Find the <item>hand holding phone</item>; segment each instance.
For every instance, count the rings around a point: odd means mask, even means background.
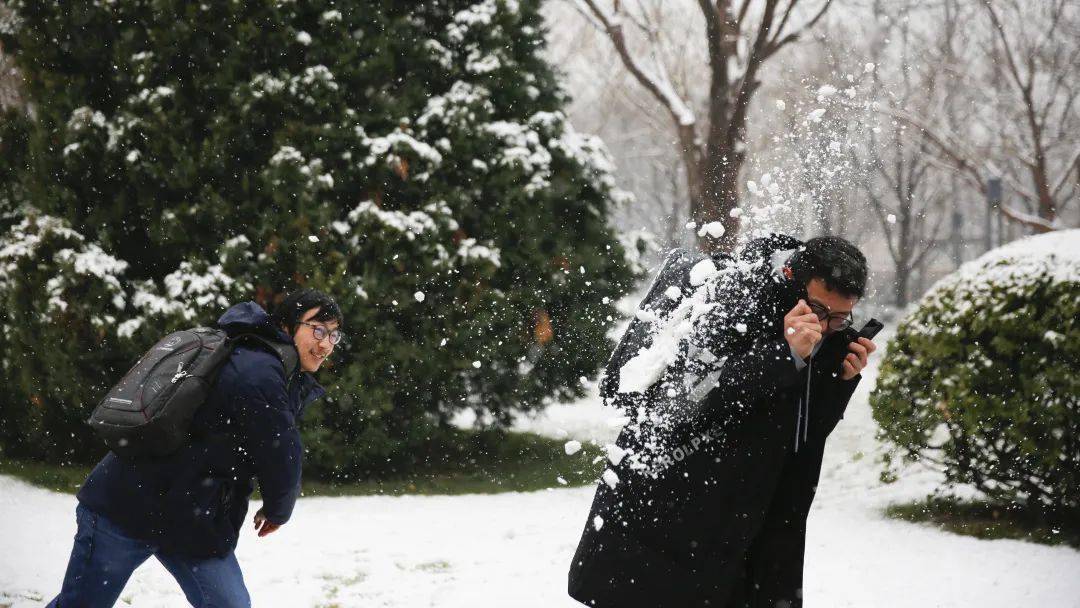
[[[846,380],[851,380],[860,373],[867,365],[869,354],[876,350],[876,346],[871,339],[878,334],[883,327],[881,322],[872,318],[857,332],[850,328],[846,329],[843,334],[847,341],[847,350],[841,363],[841,379]]]
[[[844,330],[844,335],[847,339],[847,343],[857,342],[859,338],[864,338],[871,340],[883,329],[884,324],[872,317],[860,330],[856,331],[850,327]]]

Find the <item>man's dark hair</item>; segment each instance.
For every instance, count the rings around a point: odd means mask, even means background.
[[[319,308],[319,312],[310,320],[326,323],[324,322],[337,321],[340,325],[342,321],[342,313],[336,302],[329,295],[314,289],[306,288],[288,294],[277,306],[272,314],[271,319],[275,326],[284,326],[290,335],[294,335],[300,321],[307,312],[315,308]]]
[[[860,297],[864,295],[868,271],[866,258],[854,244],[840,237],[834,236],[823,236],[808,240],[788,258],[786,264],[792,271],[794,281],[805,286],[814,278],[822,279],[828,289],[850,296]]]

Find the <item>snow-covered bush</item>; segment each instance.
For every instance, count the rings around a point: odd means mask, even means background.
[[[0,441],[9,455],[47,455],[59,459],[98,443],[83,422],[90,408],[130,361],[130,356],[117,339],[117,323],[130,307],[121,281],[128,264],[104,252],[100,246],[70,228],[63,219],[31,213],[0,236],[0,307],[5,313],[0,319],[0,408]]]
[[[216,258],[197,258],[182,261],[176,270],[166,275],[160,283],[153,280],[131,281],[131,312],[117,328],[117,335],[122,338],[133,339],[136,344],[151,344],[164,333],[178,329],[212,322],[217,314],[234,303],[250,298],[254,286],[245,278],[252,276],[252,253],[248,250],[250,242],[243,236],[228,240],[218,250]]]
[[[1016,501],[1038,510],[1080,509],[1080,251],[1080,230],[1067,230],[1021,240],[983,255],[937,283],[902,322],[886,354],[871,402],[883,434],[909,458],[942,463],[949,482],[973,485],[993,500]]]

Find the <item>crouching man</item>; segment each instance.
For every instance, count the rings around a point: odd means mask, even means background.
[[[153,555],[173,576],[193,607],[250,607],[250,599],[234,552],[256,479],[264,502],[253,518],[260,537],[272,533],[289,520],[299,493],[303,451],[297,425],[305,407],[325,393],[312,376],[341,339],[341,312],[330,296],[307,288],[287,296],[271,316],[253,301],[234,305],[217,322],[230,337],[252,333],[262,339],[242,341],[224,364],[207,399],[200,407],[190,428],[192,440],[178,451],[163,458],[125,459],[110,451],[93,470],[78,493],[77,530],[61,592],[48,606],[97,608],[113,606],[134,570]],[[287,372],[284,359],[261,342],[295,346],[299,366]]]
[[[700,326],[718,338],[707,342],[709,359],[721,369],[684,421],[653,434],[653,420],[665,420],[666,406],[664,385],[659,382],[625,407],[634,419],[621,433],[617,446],[628,455],[614,462],[597,492],[569,573],[569,595],[588,606],[618,608],[640,607],[795,608],[802,606],[802,578],[807,516],[816,491],[826,439],[841,418],[875,344],[868,339],[847,340],[853,308],[864,293],[867,274],[866,258],[853,244],[836,237],[819,237],[803,244],[786,237],[778,239],[777,251],[799,246],[777,273],[762,262],[762,274],[716,273],[728,277],[725,294],[700,320]],[[651,475],[635,472],[633,458],[650,452],[652,444],[664,445],[661,465],[650,466]],[[679,283],[652,288],[677,301],[687,288]],[[619,387],[621,370],[609,363],[607,383]],[[617,405],[627,398],[613,389],[604,395]]]

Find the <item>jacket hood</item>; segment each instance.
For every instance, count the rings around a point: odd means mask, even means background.
[[[267,338],[288,344],[294,342],[288,334],[278,327],[274,326],[270,315],[257,303],[249,301],[237,304],[229,308],[217,321],[217,326],[226,331],[229,336],[233,336],[243,333],[255,333]],[[311,373],[304,372],[300,373],[301,390],[301,402],[303,407],[324,396],[326,391],[315,379]]]
[[[255,333],[267,338],[290,344],[292,339],[283,330],[274,326],[270,316],[261,306],[254,302],[249,301],[237,304],[229,308],[217,321],[217,326],[227,332],[230,337],[242,333]]]

